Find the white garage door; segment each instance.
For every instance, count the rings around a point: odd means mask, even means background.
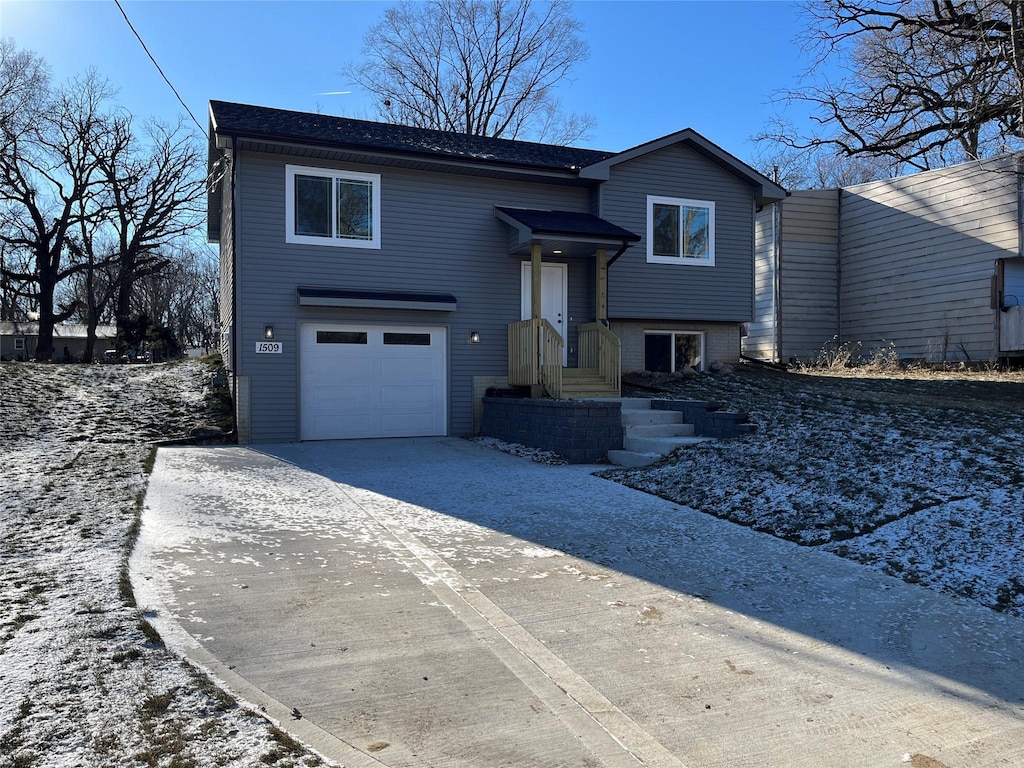
[[[305,440],[446,435],[446,330],[438,327],[412,327],[308,324],[301,327],[301,438]]]

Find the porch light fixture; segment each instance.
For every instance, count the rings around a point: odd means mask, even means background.
[[[477,331],[471,331],[469,335],[469,342],[475,344],[480,343],[481,339],[480,333]]]
[[[275,335],[274,329],[273,325],[266,325],[264,331],[264,338],[269,340],[274,339]]]
[[[562,254],[563,251],[561,250],[557,250],[557,249],[552,251],[553,254]]]

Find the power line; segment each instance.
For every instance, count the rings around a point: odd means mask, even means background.
[[[156,68],[159,73],[170,88],[179,102],[197,126],[202,134],[208,138],[206,131],[196,118],[160,66],[150,51],[139,33],[135,28],[121,4],[120,0],[114,0],[114,1],[132,32],[133,32],[144,50]]]

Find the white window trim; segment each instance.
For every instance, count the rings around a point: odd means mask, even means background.
[[[715,203],[711,201],[648,195],[647,200],[646,258],[648,263],[658,263],[693,266],[702,266],[706,267],[715,265]],[[655,255],[653,251],[653,209],[655,204],[695,207],[700,207],[708,209],[709,229],[708,236],[709,242],[708,253],[706,257],[698,258],[683,256],[679,257]]]
[[[705,366],[705,357],[706,335],[706,331],[682,330],[678,329],[670,330],[644,329],[645,346],[646,348],[646,337],[649,335],[671,336],[670,350],[671,358],[670,367],[673,372],[675,368],[675,335],[694,335],[699,337],[699,361],[697,370],[703,371]],[[644,365],[647,362],[645,356]]]
[[[381,176],[377,174],[317,167],[286,165],[286,193],[285,197],[286,243],[332,247],[381,249],[381,210],[380,206],[381,188]],[[295,226],[295,178],[296,174],[301,175],[321,176],[332,179],[349,179],[370,182],[372,199],[372,225],[373,235],[370,240],[349,239],[342,237],[320,237],[296,234],[294,230]],[[332,183],[332,228],[336,221],[335,210],[337,200]]]

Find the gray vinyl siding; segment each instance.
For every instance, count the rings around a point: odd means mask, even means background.
[[[239,195],[238,212],[240,301],[237,334],[241,372],[250,379],[252,441],[298,440],[299,377],[298,330],[302,322],[410,323],[448,327],[449,371],[449,434],[469,434],[472,430],[472,377],[506,375],[507,324],[520,319],[521,258],[508,256],[507,227],[493,216],[495,204],[587,212],[589,201],[586,189],[361,165],[319,162],[315,165],[381,174],[381,250],[285,244],[285,164],[314,165],[286,156],[240,153],[237,165]],[[343,287],[348,289],[409,290],[452,293],[459,301],[456,312],[358,311],[297,306],[297,286]],[[569,312],[577,323],[592,319],[592,265],[574,260],[569,267]],[[284,351],[279,355],[257,355],[254,346],[266,324],[273,324]],[[479,330],[482,343],[469,345],[468,334]],[[575,348],[574,326],[569,333],[569,347]]]
[[[842,339],[861,343],[865,354],[892,342],[901,357],[937,360],[989,359],[998,353],[996,310],[992,306],[992,283],[997,259],[1018,255],[1018,198],[1014,159],[1010,156],[845,188],[842,195],[840,228],[842,233],[840,331]]]
[[[779,339],[781,361],[807,360],[816,356],[837,333],[838,291],[838,189],[798,191],[782,201],[779,234],[781,245],[781,279],[778,290],[779,314],[783,325]]]
[[[751,320],[753,287],[753,241],[754,197],[752,188],[731,174],[682,145],[676,144],[613,166],[610,179],[601,185],[599,215],[645,238],[625,253],[609,270],[609,316],[618,319],[651,319],[744,322]],[[646,263],[647,195],[665,196],[713,201],[715,205],[715,266]]]
[[[747,334],[742,340],[742,350],[744,355],[762,360],[778,361],[776,310],[776,218],[781,202],[765,207],[756,214],[755,221],[754,304],[754,317],[747,325]]]

